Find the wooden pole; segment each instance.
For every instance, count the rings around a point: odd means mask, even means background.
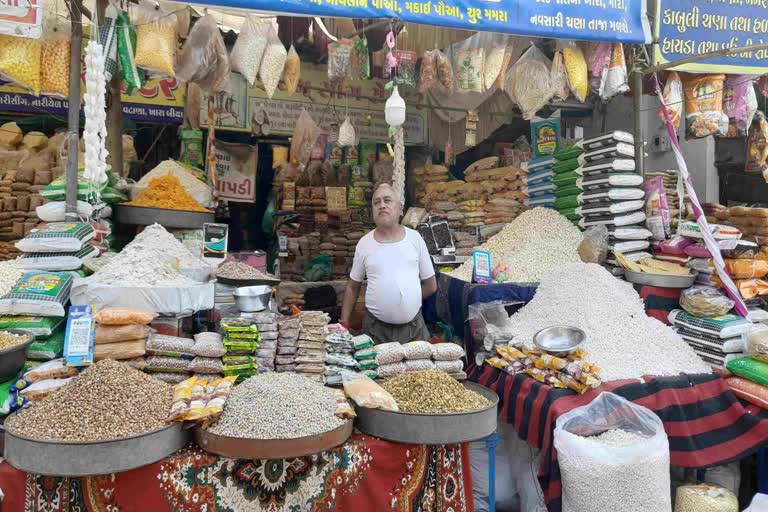
[[[79,151],[80,88],[81,76],[81,62],[83,34],[82,29],[82,0],[69,0],[68,6],[70,11],[71,27],[70,66],[70,77],[68,105],[68,134],[67,138],[68,148],[66,168],[65,209],[67,220],[77,220],[78,163]]]

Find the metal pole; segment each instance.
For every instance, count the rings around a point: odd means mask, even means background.
[[[633,124],[635,157],[636,165],[636,170],[641,176],[645,176],[644,159],[643,130],[641,117],[642,109],[643,74],[640,67],[639,51],[635,50],[634,57],[632,79],[633,101]]]
[[[71,24],[70,71],[70,77],[68,105],[68,148],[66,168],[66,185],[65,192],[66,208],[66,220],[77,220],[78,161],[79,153],[80,86],[81,76],[82,35],[82,0],[70,0],[69,5]]]

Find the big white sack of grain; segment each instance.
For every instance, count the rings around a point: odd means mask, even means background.
[[[643,302],[631,284],[617,279],[600,265],[583,263],[568,263],[550,270],[541,281],[532,300],[511,317],[506,329],[512,336],[511,345],[533,348],[532,338],[539,330],[556,325],[565,325],[580,328],[586,333],[586,341],[583,347],[588,353],[585,359],[601,367],[600,376],[603,381],[640,378],[645,375],[660,376],[673,376],[682,373],[711,373],[711,368],[700,359],[686,342],[666,324],[646,315]]]
[[[609,392],[604,392],[587,405],[572,410],[558,418],[554,433],[554,442],[562,478],[562,512],[671,512],[670,465],[669,445],[662,421],[650,410]]]

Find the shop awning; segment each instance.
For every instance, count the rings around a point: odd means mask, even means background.
[[[646,0],[454,0],[450,2],[429,0],[423,1],[381,0],[197,0],[195,3],[219,7],[261,11],[287,15],[371,19],[397,19],[407,22],[434,25],[467,30],[513,34],[525,36],[628,43],[651,43],[651,32],[647,17]]]

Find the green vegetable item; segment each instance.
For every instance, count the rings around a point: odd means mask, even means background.
[[[583,148],[575,145],[564,147],[557,150],[553,155],[554,158],[559,161],[565,161],[578,158],[581,154],[585,152]]]
[[[29,359],[40,361],[46,361],[59,358],[63,355],[65,333],[65,329],[60,329],[48,338],[36,338],[34,342],[29,347],[27,355]]]
[[[127,12],[123,10],[118,13],[116,28],[117,36],[117,50],[120,74],[122,79],[126,85],[126,91],[129,95],[144,86],[144,81],[143,72],[139,71],[135,63],[136,45],[137,38],[135,29]]]
[[[768,386],[768,364],[750,357],[746,357],[729,361],[726,366],[728,371],[736,375],[764,386]]]
[[[41,338],[46,338],[52,336],[58,329],[64,325],[64,318],[59,318],[36,316],[0,316],[0,329],[17,329],[22,330]]]

